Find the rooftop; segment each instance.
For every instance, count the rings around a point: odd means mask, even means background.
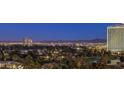
[[[108,28],[124,28],[124,23],[120,23],[122,24],[111,26],[106,27]]]

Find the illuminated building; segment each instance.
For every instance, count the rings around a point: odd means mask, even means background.
[[[119,25],[121,26],[115,26],[107,27],[107,49],[108,51],[117,52],[123,52],[124,50],[124,25]]]
[[[31,46],[33,42],[31,38],[25,38],[23,41],[23,45],[26,45]]]

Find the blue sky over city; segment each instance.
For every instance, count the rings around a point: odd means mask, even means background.
[[[22,40],[24,38],[29,37],[33,39],[34,40],[42,41],[43,40],[81,40],[98,39],[106,39],[106,34],[107,26],[119,25],[116,23],[6,23],[2,24],[1,22],[0,27],[0,40]]]

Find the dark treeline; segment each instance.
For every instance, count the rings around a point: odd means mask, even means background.
[[[116,68],[120,68],[120,66],[119,65],[115,66],[110,66],[106,65],[110,62],[111,59],[115,59],[119,56],[115,56],[111,55],[111,53],[109,50],[108,52],[104,49],[99,50],[95,48],[91,48],[83,46],[42,46],[38,45],[32,46],[14,45],[10,46],[2,46],[1,44],[0,49],[0,61],[13,61],[21,63],[24,67],[26,69],[46,69],[103,69]],[[124,57],[122,55],[120,58],[121,61],[124,61]]]

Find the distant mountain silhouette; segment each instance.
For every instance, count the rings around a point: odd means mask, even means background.
[[[93,43],[105,43],[106,41],[106,39],[92,39],[90,40],[49,40],[37,41],[32,41],[35,42],[61,42],[59,43],[64,42],[80,42]],[[1,42],[23,42],[21,41],[0,41]]]
[[[89,40],[86,42],[91,42],[96,43],[100,42],[103,43],[107,41],[104,39],[91,39],[93,40]]]
[[[105,43],[107,41],[104,39],[92,39],[90,40],[57,40],[53,41],[55,40],[47,41],[39,41],[42,42],[61,42],[59,43],[64,42],[80,42],[93,43]]]

